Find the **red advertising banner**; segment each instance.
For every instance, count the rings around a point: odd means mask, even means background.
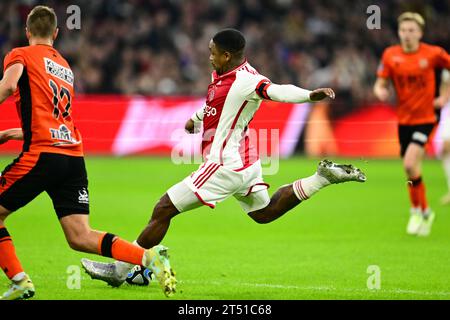
[[[119,155],[137,154],[156,155],[191,154],[198,155],[200,152],[201,134],[191,135],[184,132],[184,124],[194,111],[201,107],[204,102],[203,98],[193,97],[135,97],[104,95],[88,95],[76,97],[72,114],[76,124],[82,134],[85,152],[89,154]],[[373,105],[364,107],[353,113],[334,121],[328,120],[327,105],[317,104],[312,107],[308,104],[287,104],[268,101],[264,101],[252,121],[250,126],[257,135],[257,147],[267,155],[278,154],[283,157],[291,156],[296,151],[318,156],[332,155],[358,157],[397,157],[399,153],[395,110],[387,105]],[[13,101],[10,97],[0,108],[0,130],[20,126]],[[0,153],[17,154],[21,149],[21,142],[12,141],[0,146]],[[429,147],[429,153],[433,154],[440,148],[439,127]]]
[[[76,97],[72,113],[76,126],[81,132],[83,139],[84,149],[87,154],[105,154],[120,155],[137,154],[160,155],[170,155],[175,149],[198,153],[201,141],[201,134],[189,135],[184,130],[184,125],[194,112],[204,104],[204,99],[195,97],[134,97],[90,95]],[[265,147],[269,155],[279,153],[284,156],[288,156],[294,153],[296,145],[304,127],[309,113],[309,104],[298,105],[264,101],[251,124],[251,128],[258,133],[257,148]],[[0,130],[20,126],[13,101],[10,99],[2,105],[0,112]],[[0,146],[0,153],[19,153],[22,144],[14,141]]]

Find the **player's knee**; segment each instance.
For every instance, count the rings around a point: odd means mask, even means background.
[[[0,222],[3,223],[4,223],[8,215],[3,213],[0,213]]]
[[[271,220],[268,219],[269,215],[264,212],[256,211],[257,212],[252,212],[248,213],[249,217],[253,219],[256,223],[261,224],[266,224],[270,222]]]
[[[404,169],[408,177],[413,177],[418,175],[418,168],[417,164],[413,161],[408,159],[405,159],[404,164]]]
[[[83,251],[85,247],[85,241],[80,237],[70,237],[66,239],[71,249],[78,251]]]
[[[414,178],[418,176],[420,176],[420,171],[416,168],[413,166],[407,166],[409,167],[405,167],[405,172],[408,178]]]
[[[86,251],[88,246],[88,241],[90,240],[90,236],[89,231],[85,231],[87,232],[80,232],[72,234],[67,236],[67,241],[71,249],[78,251]]]
[[[8,216],[11,212],[2,206],[0,206],[0,222],[4,222]]]

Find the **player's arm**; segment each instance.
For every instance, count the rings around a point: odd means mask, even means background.
[[[391,69],[390,59],[391,55],[391,51],[387,48],[383,53],[379,64],[376,72],[377,76],[373,89],[373,92],[376,98],[383,102],[387,101],[390,96],[389,84],[391,77],[392,79],[393,72]]]
[[[298,103],[320,101],[327,97],[334,99],[335,95],[334,91],[330,88],[322,88],[316,89],[312,91],[301,88],[291,84],[282,85],[271,83],[270,81],[262,80],[257,86],[255,91],[261,98],[268,99],[279,102],[294,103]]]
[[[17,88],[18,82],[23,72],[23,65],[20,63],[15,63],[7,68],[1,81],[0,82],[0,104],[4,102],[10,95],[12,95]]]
[[[11,128],[13,129],[9,129],[2,131],[0,131],[0,144],[2,144],[10,140],[23,140],[23,132],[21,128]]]
[[[443,68],[441,77],[442,79],[441,84],[439,90],[439,95],[434,101],[434,105],[436,109],[440,109],[445,106],[445,105],[449,100],[450,102],[450,71],[446,69],[444,69]]]
[[[375,95],[379,100],[384,102],[387,101],[390,95],[389,90],[389,79],[387,78],[382,77],[378,77],[374,85],[373,90],[373,91]]]
[[[19,63],[15,63],[7,68],[1,81],[0,82],[0,104],[4,102],[9,96],[13,94],[17,87],[18,82],[23,72],[23,65]],[[0,145],[10,140],[23,140],[23,134],[22,129],[18,128],[8,129],[9,130],[0,131]]]
[[[202,106],[201,108],[197,110],[192,114],[191,118],[186,121],[185,128],[186,132],[190,133],[191,134],[200,132],[201,123],[202,123],[204,115],[204,110],[205,106]]]

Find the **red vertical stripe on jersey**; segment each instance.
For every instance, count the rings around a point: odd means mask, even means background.
[[[250,161],[250,147],[249,138],[246,134],[244,138],[245,140],[245,149],[244,151],[245,155],[245,159],[243,165],[244,166],[248,165]]]

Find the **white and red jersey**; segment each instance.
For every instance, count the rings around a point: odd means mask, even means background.
[[[266,77],[261,75],[245,60],[240,66],[220,76],[214,71],[212,75],[212,82],[209,86],[205,105],[203,109],[203,113],[198,120],[203,120],[203,134],[202,151],[204,159],[234,170],[239,170],[248,167],[259,159],[256,148],[251,143],[248,132],[249,124],[264,98],[268,97],[265,89],[271,81]]]

